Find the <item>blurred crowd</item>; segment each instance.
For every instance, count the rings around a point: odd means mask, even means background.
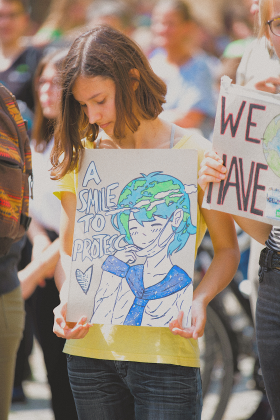
[[[235,0],[229,4],[225,1],[219,1],[214,5],[208,0],[179,2],[174,13],[169,13],[170,5],[155,1],[137,0],[62,0],[39,2],[23,0],[17,1],[1,1],[0,20],[0,79],[16,96],[25,119],[29,120],[29,129],[31,130],[34,108],[32,83],[38,61],[44,55],[57,49],[69,47],[76,37],[96,25],[103,24],[112,26],[128,35],[138,43],[150,59],[153,69],[169,85],[164,117],[184,127],[200,128],[206,137],[210,138],[213,126],[220,76],[227,73],[235,82],[236,70],[246,47],[253,39],[255,18],[250,12],[251,0]]]
[[[33,220],[27,235],[8,257],[18,266],[26,313],[24,334],[18,351],[13,388],[13,401],[24,401],[26,397],[21,383],[31,374],[27,359],[32,350],[33,336],[36,336],[42,348],[52,394],[52,404],[56,419],[77,419],[68,381],[65,360],[61,360],[64,341],[52,333],[53,316],[52,311],[60,300],[54,282],[45,279],[53,279],[55,266],[59,256],[58,242],[59,230],[59,205],[47,184],[50,154],[53,143],[53,134],[60,94],[58,79],[63,68],[62,63],[68,48],[76,37],[97,25],[109,25],[123,32],[137,42],[146,54],[154,71],[163,79],[167,86],[166,102],[161,117],[182,127],[198,130],[211,141],[221,76],[227,74],[235,84],[237,70],[244,52],[255,39],[256,16],[251,9],[251,0],[214,1],[208,0],[122,0],[15,0],[0,0],[0,81],[16,96],[23,118],[28,121],[28,130],[31,140],[34,176],[34,201],[31,205],[31,213]],[[5,266],[6,260],[0,258],[0,269]],[[60,396],[62,388],[66,395]],[[40,264],[36,265],[39,256]]]

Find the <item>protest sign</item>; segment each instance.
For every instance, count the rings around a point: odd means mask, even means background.
[[[77,203],[71,267],[69,295],[67,309],[67,321],[76,322],[82,315],[86,315],[91,323],[143,326],[167,327],[170,321],[178,316],[180,310],[184,311],[184,324],[189,326],[193,291],[192,283],[194,263],[197,211],[197,150],[98,150],[83,150],[78,179]]]
[[[227,170],[227,178],[219,183],[210,183],[204,196],[203,207],[217,210],[280,226],[280,98],[276,95],[266,93],[231,84],[231,80],[225,75],[222,79],[213,137],[213,148],[223,160]]]

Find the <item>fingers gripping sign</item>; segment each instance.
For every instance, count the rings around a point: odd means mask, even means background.
[[[169,327],[171,331],[174,335],[179,335],[185,338],[192,338],[196,340],[204,334],[204,330],[206,321],[206,308],[196,307],[197,305],[193,301],[192,312],[192,325],[188,328],[183,328],[182,324],[184,313],[183,311],[180,311],[177,319],[170,322]]]
[[[207,151],[204,156],[205,156],[201,163],[201,168],[199,171],[199,175],[198,182],[203,191],[205,190],[208,183],[211,182],[219,182],[226,178],[227,170],[223,163],[223,160],[219,157],[217,153],[213,151]]]
[[[81,317],[77,323],[72,323],[66,322],[67,303],[62,303],[54,309],[54,323],[53,332],[59,337],[67,339],[75,339],[84,338],[88,332],[91,324],[87,323],[87,317]]]

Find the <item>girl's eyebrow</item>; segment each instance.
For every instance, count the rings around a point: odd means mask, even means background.
[[[272,20],[280,19],[280,14],[275,15],[277,16],[272,17],[271,21]]]
[[[87,102],[88,100],[89,101],[96,98],[97,97],[102,94],[102,92],[98,92],[100,93],[95,94],[89,98],[86,99]],[[85,102],[85,101],[80,99],[76,98],[75,98],[79,103],[81,102]]]
[[[91,97],[89,98],[87,99],[89,100],[93,99],[102,94],[102,92],[99,93],[95,94]]]

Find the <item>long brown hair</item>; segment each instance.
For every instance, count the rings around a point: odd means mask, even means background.
[[[259,33],[258,35],[260,39],[262,36],[266,36],[269,40],[269,26],[266,24],[269,19],[270,14],[273,3],[273,1],[271,0],[260,0],[259,5]]]
[[[116,123],[114,129],[114,137],[123,139],[126,125],[133,133],[138,129],[140,122],[133,110],[137,109],[137,115],[146,120],[155,119],[162,111],[162,105],[165,101],[166,85],[152,70],[148,61],[141,49],[129,38],[120,32],[110,27],[104,26],[99,26],[87,32],[76,39],[72,45],[63,65],[62,82],[62,95],[61,110],[55,130],[55,145],[51,157],[51,161],[53,166],[52,175],[54,179],[59,179],[67,173],[77,167],[79,152],[82,148],[81,138],[85,136],[93,141],[98,137],[99,128],[97,124],[90,124],[88,119],[81,107],[72,94],[73,85],[79,76],[90,77],[102,76],[113,80],[116,87],[115,103],[116,107]],[[134,93],[132,80],[138,81],[138,87]],[[137,69],[141,79],[137,79],[132,69]]]
[[[38,83],[41,76],[46,66],[50,64],[54,66],[57,70],[58,74],[62,69],[62,64],[64,59],[67,54],[68,50],[66,49],[62,49],[45,55],[40,61],[37,67],[36,72],[34,78],[34,91],[35,109],[33,125],[32,130],[32,138],[35,143],[35,150],[38,152],[43,152],[51,139],[54,133],[54,127],[55,121],[47,118],[43,115],[42,107],[39,99],[38,88]]]

